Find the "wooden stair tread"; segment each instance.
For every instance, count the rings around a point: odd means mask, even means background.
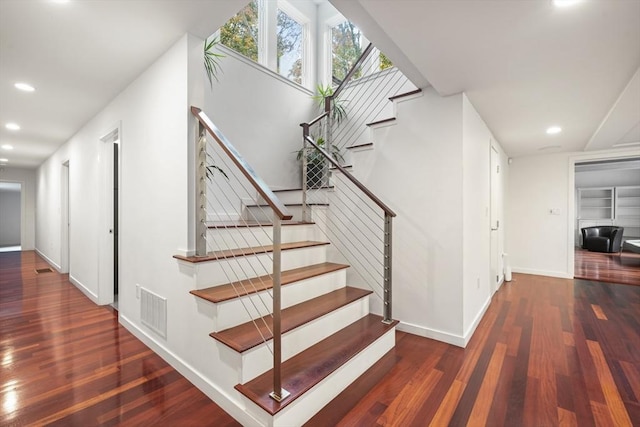
[[[270,275],[262,276],[208,288],[189,292],[194,295],[214,303],[218,303],[261,291],[273,288],[273,283]],[[286,285],[328,273],[348,268],[348,265],[328,262],[307,266],[281,272],[281,285]]]
[[[301,203],[288,203],[284,205],[287,207],[300,207],[304,205]],[[329,204],[325,203],[307,203],[307,206],[329,206]],[[266,204],[252,204],[250,205],[246,205],[246,207],[252,207],[250,208],[257,207],[266,207],[270,205]]]
[[[272,222],[265,221],[245,220],[238,221],[216,221],[207,223],[207,227],[210,229],[242,228],[263,227],[268,227],[273,226]],[[313,222],[308,222],[292,220],[288,220],[286,221],[282,221],[280,225],[284,226],[311,225],[316,224]]]
[[[265,245],[263,246],[251,247],[226,250],[209,252],[206,256],[199,257],[197,256],[192,256],[174,255],[173,257],[180,260],[195,263],[217,260],[266,253],[273,252],[273,245]],[[302,241],[298,242],[282,243],[281,250],[288,250],[304,248],[317,246],[328,245],[328,242],[310,241]]]
[[[348,150],[351,149],[363,148],[366,147],[373,146],[373,143],[371,142],[369,143],[365,143],[354,145],[345,148]]]
[[[348,286],[337,290],[303,302],[282,310],[281,330],[283,334],[357,300],[373,292]],[[243,352],[263,343],[263,338],[267,340],[272,339],[272,329],[273,319],[270,314],[259,319],[252,321],[218,332],[212,332],[210,336],[238,352]]]
[[[272,415],[278,412],[331,374],[395,326],[398,322],[394,321],[390,324],[382,324],[382,317],[373,314],[369,314],[288,360],[282,363],[282,386],[291,395],[281,402],[274,401],[268,394],[273,391],[273,372],[269,371],[244,384],[234,386],[238,391]]]
[[[366,126],[372,126],[389,122],[392,122],[396,120],[395,116],[391,118],[389,118],[376,121],[372,122],[366,124]]]
[[[301,186],[300,188],[293,188],[276,190],[272,190],[273,193],[287,192],[294,191],[302,191],[302,190]],[[328,186],[323,186],[316,189],[332,189],[335,187],[332,185]]]
[[[420,93],[423,91],[421,89],[417,89],[412,91],[411,91],[395,95],[391,97],[389,97],[389,100],[392,101],[405,97]]]

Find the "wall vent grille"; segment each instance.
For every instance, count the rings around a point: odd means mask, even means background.
[[[141,287],[140,289],[141,303],[141,322],[163,338],[166,338],[167,324],[167,302],[166,298],[161,297],[146,289]]]

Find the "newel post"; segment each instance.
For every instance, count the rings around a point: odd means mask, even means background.
[[[200,121],[197,121],[198,130],[196,136],[196,169],[195,167],[196,179],[195,185],[196,191],[196,196],[195,200],[196,204],[195,210],[196,220],[195,228],[196,232],[196,256],[206,256],[207,252],[206,245],[206,236],[207,232],[206,219],[206,208],[207,204],[206,193],[206,168],[207,164],[206,143],[206,132],[205,128]]]

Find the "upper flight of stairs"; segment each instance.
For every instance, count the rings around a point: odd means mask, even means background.
[[[344,400],[334,401],[350,384],[371,383],[368,371],[383,373],[392,367],[389,354],[395,346],[395,322],[384,324],[381,317],[369,312],[370,290],[347,286],[346,279],[347,265],[326,260],[328,243],[318,239],[314,224],[289,221],[282,226],[282,385],[291,395],[281,402],[277,402],[268,396],[273,389],[271,315],[259,300],[271,292],[272,280],[268,274],[251,276],[246,268],[238,269],[235,264],[268,265],[269,259],[265,259],[273,248],[266,242],[258,242],[255,247],[245,246],[249,229],[265,224],[261,222],[209,224],[209,240],[241,243],[239,247],[214,250],[205,257],[174,256],[179,261],[196,267],[196,288],[190,291],[210,322],[210,337],[201,337],[214,341],[220,359],[218,369],[226,370],[218,384],[257,425],[272,426],[300,426],[311,420],[311,424],[320,425],[349,409],[344,407]],[[224,283],[222,270],[234,268],[239,278],[232,283]],[[358,387],[349,391],[350,399],[365,393],[367,388]],[[250,318],[244,306],[257,308]]]

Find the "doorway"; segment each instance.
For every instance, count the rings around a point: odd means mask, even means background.
[[[496,292],[500,279],[500,256],[499,252],[500,216],[499,210],[500,202],[500,187],[499,182],[500,176],[500,170],[499,155],[496,149],[491,144],[490,149],[490,222],[491,224],[490,233],[490,291],[491,295]]]
[[[20,251],[22,242],[22,184],[15,182],[0,182],[0,252],[7,252]]]
[[[69,243],[70,235],[70,211],[69,172],[69,161],[67,160],[62,164],[61,175],[61,259],[61,273],[70,273],[70,247]]]
[[[112,304],[116,310],[118,305],[119,283],[119,221],[120,211],[119,207],[120,173],[120,131],[118,126],[100,139],[101,143],[100,157],[101,169],[101,187],[99,221],[100,226],[99,241],[99,265],[99,304]]]

